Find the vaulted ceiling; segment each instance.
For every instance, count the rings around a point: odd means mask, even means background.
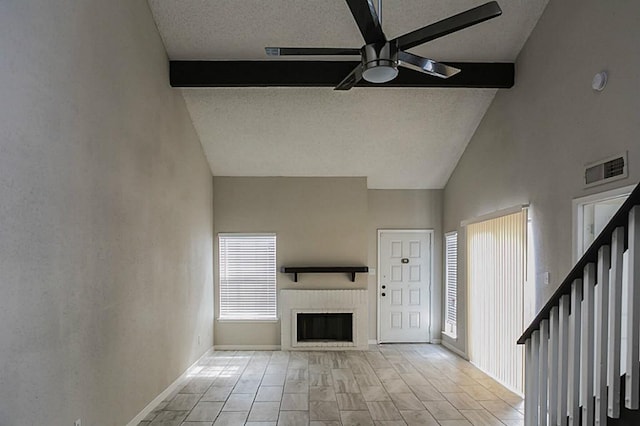
[[[328,88],[232,88],[182,89],[185,100],[214,176],[367,176],[369,188],[443,188],[496,93],[496,89],[356,88],[341,93]],[[344,0],[217,0],[148,0],[170,60],[267,60],[264,46],[336,47],[360,47],[364,42]],[[514,62],[549,0],[499,0],[502,16],[411,49],[412,53],[447,62]],[[383,0],[382,25],[387,37],[391,38],[479,5],[485,1],[463,0]]]

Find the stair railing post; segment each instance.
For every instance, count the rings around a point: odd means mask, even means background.
[[[610,271],[610,247],[605,245],[600,248],[598,254],[597,279],[595,298],[595,305],[597,308],[597,315],[595,319],[595,357],[594,361],[595,373],[595,424],[599,426],[607,425],[607,365],[608,361],[607,356],[608,348],[607,344],[608,340],[609,277]]]
[[[559,341],[558,372],[557,423],[560,426],[567,426],[568,412],[567,405],[568,399],[569,363],[569,325],[570,295],[562,295],[559,301]]]
[[[532,352],[531,358],[532,374],[532,387],[530,396],[532,419],[534,425],[538,425],[539,401],[539,355],[540,335],[540,331],[536,330],[531,334]]]
[[[612,232],[611,249],[611,260],[609,292],[608,349],[607,381],[608,389],[607,413],[609,418],[619,418],[620,414],[620,399],[621,391],[620,387],[621,335],[622,301],[622,280],[623,264],[624,242],[624,227],[618,227]]]
[[[558,409],[557,407],[558,385],[559,357],[558,351],[559,345],[559,306],[554,306],[550,312],[549,335],[549,364],[548,387],[548,398],[549,404],[548,408],[549,424],[553,426],[556,426]]]
[[[569,425],[575,426],[579,425],[580,415],[580,356],[581,320],[582,280],[577,279],[572,283],[571,290],[571,321],[569,352],[568,407]]]
[[[580,386],[582,413],[582,424],[585,426],[592,426],[594,423],[593,401],[594,395],[594,294],[596,277],[595,276],[595,263],[589,263],[584,267],[583,280],[582,324],[581,327],[581,361]]]
[[[539,360],[538,377],[538,405],[539,409],[538,420],[538,426],[547,426],[548,382],[548,350],[549,328],[549,321],[545,319],[540,324]]]
[[[532,397],[534,391],[533,386],[533,375],[537,373],[533,369],[532,353],[533,353],[532,339],[530,336],[525,343],[525,426],[535,426],[534,419]]]
[[[625,406],[626,408],[635,410],[640,408],[640,341],[640,248],[640,206],[635,206],[629,211],[628,242],[628,257],[629,261],[628,274],[628,289],[627,344]]]

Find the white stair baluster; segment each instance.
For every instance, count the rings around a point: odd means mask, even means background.
[[[571,292],[571,323],[569,351],[568,409],[569,425],[575,426],[579,424],[580,414],[580,403],[579,399],[580,393],[580,357],[581,317],[582,280],[577,279],[572,283]]]
[[[548,349],[549,327],[549,321],[545,319],[540,322],[539,362],[538,375],[538,385],[539,393],[538,402],[539,408],[538,425],[543,426],[547,426],[547,412],[548,372]]]
[[[582,410],[582,424],[586,426],[592,426],[594,419],[593,415],[594,377],[594,290],[596,277],[595,276],[595,263],[589,263],[584,267],[583,278],[583,290],[581,340],[581,358],[580,391]]]
[[[559,310],[558,306],[554,306],[550,312],[549,335],[549,363],[548,386],[548,404],[549,424],[553,426],[557,425],[557,405],[556,405],[558,390],[558,366],[559,362],[558,358],[559,336],[559,321],[558,314]]]
[[[640,349],[639,345],[640,333],[640,226],[640,206],[634,206],[629,212],[628,243],[629,272],[628,279],[628,286],[629,290],[628,297],[627,350],[625,402],[625,407],[629,409],[638,409],[640,400]]]
[[[533,424],[537,426],[538,422],[539,381],[539,377],[538,373],[539,369],[539,356],[540,334],[539,330],[532,331],[531,340],[532,347],[531,356],[532,373],[531,378],[532,378],[531,401],[531,411]]]
[[[620,414],[620,351],[621,331],[622,301],[622,280],[624,244],[624,227],[618,227],[612,232],[611,253],[611,264],[609,290],[608,331],[608,355],[607,376],[608,392],[607,413],[609,418],[619,418]]]
[[[568,373],[569,367],[568,363],[569,359],[569,321],[570,299],[570,295],[562,295],[559,301],[559,332],[558,377],[557,419],[557,426],[567,426],[567,420],[568,379]]]
[[[533,375],[538,373],[533,370],[533,364],[532,355],[533,349],[531,336],[525,341],[525,426],[536,426],[534,422],[534,409],[531,403],[533,399],[532,396],[534,392],[533,385]]]
[[[607,370],[608,312],[609,280],[610,248],[607,245],[600,247],[598,254],[597,281],[594,303],[596,308],[595,329],[595,357],[594,361],[595,375],[595,424],[602,426],[607,424],[607,405],[606,401],[607,395]]]

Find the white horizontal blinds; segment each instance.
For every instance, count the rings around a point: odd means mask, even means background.
[[[457,319],[457,232],[453,232],[445,235],[445,270],[446,296],[445,319],[445,332],[456,337],[457,329],[456,325]]]
[[[272,234],[219,234],[220,310],[219,315],[220,319],[276,319],[276,236]]]
[[[527,223],[527,214],[525,209],[516,213],[481,222],[471,224],[467,226],[467,271],[468,293],[469,353],[471,361],[481,369],[516,391],[523,392],[523,349],[515,343],[523,329],[523,298],[526,273]]]

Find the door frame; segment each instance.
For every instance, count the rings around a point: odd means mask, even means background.
[[[431,343],[432,309],[431,291],[435,276],[434,269],[434,229],[417,229],[413,228],[405,229],[401,229],[395,228],[391,229],[379,228],[377,231],[377,254],[376,277],[376,296],[377,302],[376,323],[377,327],[376,334],[376,343],[379,344],[381,335],[380,330],[381,295],[380,268],[380,242],[382,233],[405,233],[410,232],[420,234],[425,234],[430,235],[429,250],[430,256],[429,260],[430,272],[429,276],[430,280],[427,289],[427,301],[429,309],[429,323],[427,329],[427,343]]]
[[[621,197],[628,196],[636,186],[636,184],[624,186],[609,190],[599,192],[589,195],[572,199],[572,263],[576,263],[582,255],[579,251],[583,244],[584,210],[585,205],[600,202],[602,202]]]

